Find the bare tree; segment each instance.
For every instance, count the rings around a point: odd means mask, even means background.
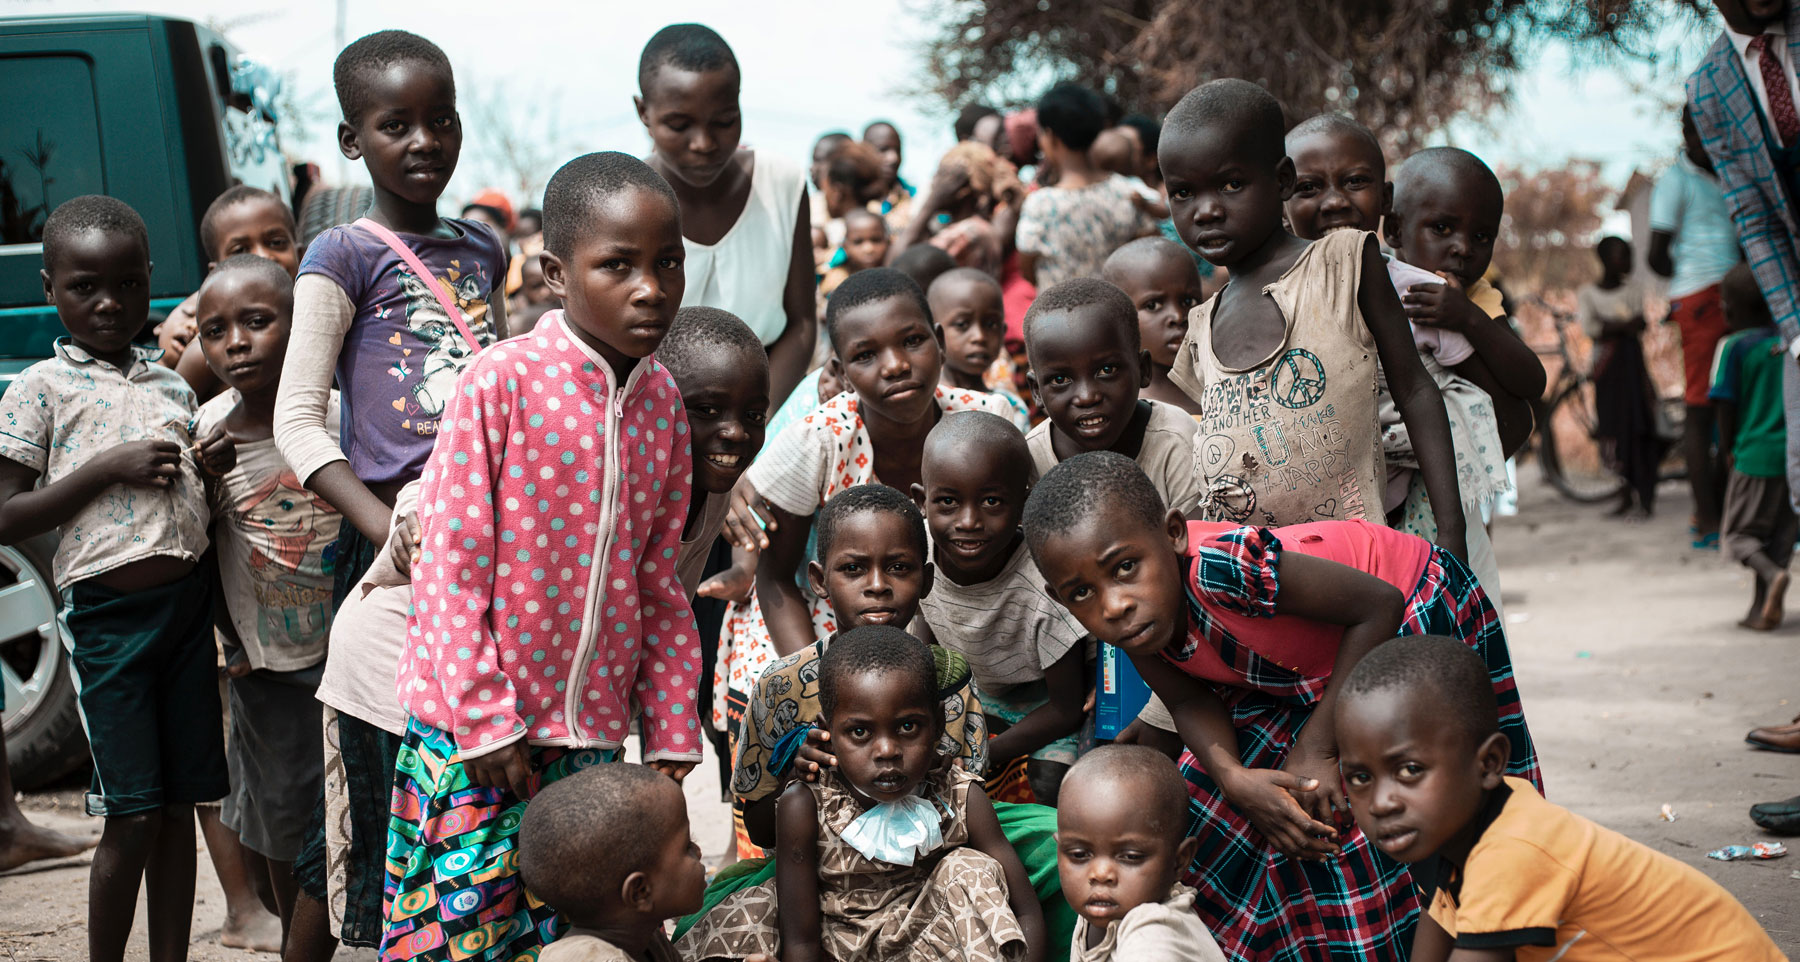
[[[570,152],[570,142],[560,121],[562,101],[561,92],[552,88],[521,89],[509,82],[478,81],[460,86],[458,93],[465,116],[464,130],[475,148],[477,164],[486,167],[492,176],[506,180],[502,188],[524,204],[537,197],[553,173]],[[470,155],[465,145],[465,160]]]

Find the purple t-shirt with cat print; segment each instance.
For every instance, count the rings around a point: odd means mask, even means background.
[[[321,274],[342,288],[356,308],[334,371],[341,394],[341,445],[356,476],[368,485],[408,481],[419,476],[433,447],[440,419],[459,373],[475,354],[431,291],[379,237],[352,224],[325,230],[309,246],[299,272]],[[489,226],[468,220],[447,219],[459,236],[451,238],[398,234],[463,309],[470,331],[484,348],[496,339],[487,303],[497,284],[503,284],[507,267],[505,247]]]

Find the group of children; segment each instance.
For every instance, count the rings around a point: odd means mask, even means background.
[[[1340,118],[1286,128],[1274,98],[1243,80],[1197,87],[1169,114],[1154,152],[1179,239],[1233,279],[1207,299],[1190,253],[1135,227],[1061,280],[1059,248],[1029,266],[1042,287],[1022,319],[1023,393],[984,391],[1005,350],[1003,292],[992,274],[901,262],[848,272],[824,301],[825,366],[791,423],[773,432],[770,353],[740,318],[689,306],[679,194],[653,167],[623,153],[587,153],[558,169],[542,199],[542,284],[561,305],[516,331],[505,316],[503,245],[488,226],[435,213],[462,141],[450,63],[423,37],[385,30],[347,46],[335,68],[345,156],[365,161],[376,199],[368,217],[320,235],[297,264],[247,253],[220,258],[197,301],[197,344],[224,391],[201,407],[190,384],[133,342],[149,310],[143,221],[118,201],[86,196],[60,206],[45,227],[44,284],[70,335],[6,393],[0,444],[0,542],[61,528],[58,562],[96,769],[88,810],[107,819],[90,891],[90,956],[122,959],[140,879],[148,878],[152,958],[184,957],[193,895],[192,805],[228,796],[226,823],[267,860],[290,959],[327,959],[340,939],[408,959],[1222,959],[1781,958],[1745,910],[1699,873],[1547,803],[1509,661],[1480,514],[1523,400],[1542,389],[1482,280],[1501,215],[1498,182],[1474,156],[1445,148],[1411,158],[1390,190],[1374,137]],[[701,758],[705,726],[726,727],[745,856],[708,883],[677,786]],[[699,704],[706,659],[691,604],[721,534],[755,573],[726,618],[711,706]],[[1070,194],[1113,188],[1087,166],[1094,97],[1059,87],[1038,111],[1042,142]],[[1116,745],[1096,745],[1089,702],[1099,644],[1122,651],[1157,697]],[[215,627],[233,679],[229,767],[213,678]],[[636,731],[644,765],[621,759]]]

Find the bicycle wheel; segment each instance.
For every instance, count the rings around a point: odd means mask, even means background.
[[[1564,496],[1581,503],[1597,503],[1618,497],[1624,487],[1625,481],[1603,463],[1594,433],[1597,421],[1591,381],[1572,381],[1559,391],[1548,407],[1549,414],[1545,422],[1538,426],[1540,467],[1546,480]]]

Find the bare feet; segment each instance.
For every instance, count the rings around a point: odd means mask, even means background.
[[[280,918],[258,905],[254,910],[245,912],[243,918],[235,918],[228,916],[221,930],[220,943],[226,947],[258,952],[276,953],[281,951],[282,941]]]
[[[1780,625],[1784,616],[1784,605],[1785,595],[1790,583],[1790,574],[1784,570],[1779,572],[1771,579],[1763,604],[1761,614],[1762,630],[1772,630]]]
[[[18,819],[12,827],[0,826],[0,873],[34,861],[70,857],[97,846],[98,838],[79,839]]]

